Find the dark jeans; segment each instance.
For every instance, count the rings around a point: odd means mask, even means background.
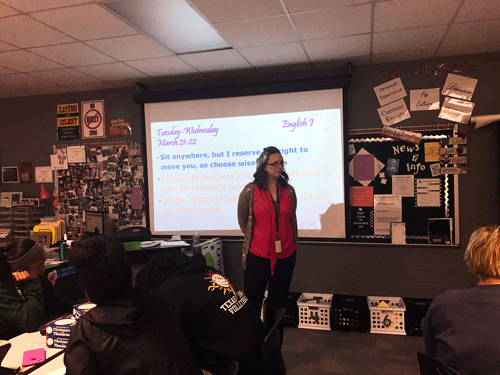
[[[268,284],[268,297],[266,301],[265,315],[264,319],[268,330],[273,327],[275,312],[281,307],[286,307],[287,299],[295,265],[296,259],[296,252],[286,258],[277,260],[275,267],[274,275],[271,275],[270,259],[263,258],[255,255],[249,252],[247,256],[247,267],[244,272],[244,292],[250,303],[260,315],[266,288]]]

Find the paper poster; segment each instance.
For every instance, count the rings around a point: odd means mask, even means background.
[[[406,223],[400,222],[392,222],[391,225],[391,240],[392,244],[406,244]]]
[[[440,184],[440,178],[429,178],[425,179],[416,179],[416,207],[438,207],[441,205]]]
[[[374,195],[374,235],[391,235],[391,222],[402,222],[402,199],[400,196],[388,195]]]
[[[422,137],[421,133],[412,132],[401,129],[393,128],[389,126],[384,126],[381,132],[382,136],[400,140],[417,144],[421,143],[420,142]]]
[[[398,173],[399,171],[400,160],[398,159],[392,158],[388,158],[387,162],[386,169],[387,174],[389,177],[394,175]]]
[[[410,90],[410,110],[414,111],[439,110],[440,106],[440,97],[439,88],[434,88],[432,89]]]
[[[425,162],[436,162],[440,160],[440,154],[441,146],[439,142],[429,142],[424,144]]]
[[[374,87],[375,94],[376,94],[380,104],[380,107],[390,103],[407,96],[406,92],[402,83],[401,79],[399,77],[378,86]]]
[[[53,181],[53,170],[51,166],[43,166],[39,167],[35,167],[35,182],[38,183],[52,183]]]
[[[394,175],[392,178],[392,195],[398,195],[404,197],[414,197],[414,189],[415,191],[414,182],[414,175]]]
[[[68,163],[86,163],[85,145],[77,145],[75,146],[68,146],[67,149]]]
[[[68,162],[67,147],[57,147],[56,152],[55,154],[51,155],[50,156],[51,166],[53,170],[59,170],[68,169]]]
[[[446,97],[438,117],[444,119],[465,124],[468,123],[472,113],[474,107],[474,103],[458,99]]]
[[[79,120],[80,116],[79,111],[79,103],[71,103],[69,104],[61,104],[57,105],[57,122],[58,140],[62,140],[79,139],[80,134],[79,130],[80,128],[80,124]]]
[[[441,165],[440,163],[430,164],[429,166],[431,173],[432,177],[436,177],[442,174],[441,171]]]
[[[470,101],[471,99],[478,81],[477,79],[461,76],[450,73],[449,72],[447,78],[443,87],[442,94],[448,96],[464,100]]]
[[[358,235],[373,235],[373,207],[350,207],[349,217],[350,219],[350,225],[354,233]]]
[[[353,155],[354,177],[355,181],[363,181],[368,180],[370,181],[374,179],[374,156],[371,154],[367,154],[359,155]]]
[[[104,116],[104,100],[98,100],[96,101],[92,101],[82,102],[81,106],[82,108],[81,114],[82,116],[82,139],[97,138],[101,138],[105,137]]]
[[[352,207],[373,207],[373,186],[349,186],[349,201],[350,201],[349,205]]]
[[[382,107],[378,108],[379,115],[384,126],[389,126],[398,123],[402,121],[411,117],[407,107],[403,99],[399,100]]]
[[[357,180],[360,184],[364,186],[368,186],[378,174],[385,166],[382,162],[377,159],[365,149],[361,148],[353,157],[350,161],[348,167],[349,171],[349,175],[355,179],[355,172],[359,178],[370,178],[372,179]],[[355,163],[354,157],[359,157]],[[367,163],[371,163],[371,165],[364,165]],[[366,157],[366,155],[370,155]]]

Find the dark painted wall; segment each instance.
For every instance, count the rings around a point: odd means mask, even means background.
[[[296,267],[291,291],[303,292],[398,296],[420,298],[431,298],[448,289],[464,287],[477,281],[467,271],[462,259],[465,246],[472,231],[480,225],[499,222],[499,122],[474,131],[473,125],[461,125],[459,131],[468,138],[468,160],[469,174],[459,176],[460,247],[374,245],[333,243],[329,244],[299,243]],[[500,54],[486,54],[354,67],[351,87],[348,96],[348,124],[350,129],[381,128],[381,123],[377,113],[378,103],[372,87],[398,76],[402,78],[405,90],[442,87],[449,72],[479,79],[472,101],[476,104],[473,115],[479,115],[500,113]],[[140,107],[132,100],[136,88],[128,88],[35,97],[0,99],[0,132],[1,136],[0,161],[1,166],[19,165],[21,161],[31,161],[34,167],[50,165],[49,156],[56,141],[56,104],[104,99],[106,107],[112,101],[126,104],[129,109],[129,119],[133,129],[132,137],[115,137],[104,141],[141,140],[141,120]],[[243,272],[241,268],[241,240],[224,241],[225,270],[237,287],[243,288]],[[437,117],[439,111],[411,112],[412,118],[401,122],[403,126],[446,123]],[[33,183],[28,185],[2,184],[0,191],[22,191],[27,197],[38,197],[40,185]],[[204,86],[208,81],[175,85],[179,87]],[[246,80],[240,77],[219,81],[226,83]],[[302,76],[312,75],[314,71],[306,71],[289,75]],[[48,190],[53,191],[53,184],[45,184]],[[253,75],[250,80],[257,80]]]

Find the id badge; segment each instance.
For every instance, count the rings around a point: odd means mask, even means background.
[[[281,240],[277,240],[276,242],[275,240],[275,249],[277,254],[282,252],[281,244]]]

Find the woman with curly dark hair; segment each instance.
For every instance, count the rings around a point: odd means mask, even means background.
[[[257,169],[254,175],[254,181],[245,186],[239,197],[238,206],[238,220],[240,227],[244,234],[244,241],[242,258],[244,271],[244,292],[255,309],[260,313],[266,288],[268,286],[268,296],[266,306],[265,321],[268,329],[273,325],[275,312],[281,307],[285,307],[295,263],[298,235],[296,214],[297,200],[294,188],[288,183],[289,178],[284,169],[285,163],[278,148],[272,146],[264,148],[257,161]]]

